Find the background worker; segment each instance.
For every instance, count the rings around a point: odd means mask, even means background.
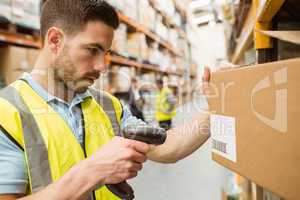
[[[194,119],[183,125],[168,131],[165,144],[158,146],[150,146],[143,143],[122,138],[117,136],[112,127],[118,125],[125,127],[130,124],[141,125],[142,121],[133,117],[128,110],[123,109],[119,101],[111,95],[98,92],[95,95],[101,95],[110,100],[112,110],[100,104],[90,88],[101,73],[106,72],[105,56],[110,50],[115,30],[119,24],[118,15],[114,8],[104,1],[70,0],[47,0],[42,9],[41,24],[41,35],[44,45],[32,72],[23,76],[23,78],[13,83],[1,93],[0,104],[0,200],[20,199],[25,200],[85,200],[92,195],[95,200],[115,199],[103,185],[117,183],[136,177],[146,159],[164,163],[174,163],[188,156],[200,147],[209,137],[208,115],[201,113]],[[116,118],[114,123],[110,113],[115,113]]]
[[[128,92],[129,94],[129,104],[130,110],[133,116],[144,121],[145,121],[144,115],[143,112],[143,108],[145,101],[142,95],[140,90],[139,89],[139,84],[136,78],[132,78],[131,81],[131,85]]]
[[[158,122],[160,127],[166,129],[164,130],[169,130],[172,126],[172,119],[176,114],[176,105],[177,101],[172,90],[168,86],[164,86],[163,80],[159,78],[156,82],[156,84],[158,89],[158,93],[156,99],[155,117]]]

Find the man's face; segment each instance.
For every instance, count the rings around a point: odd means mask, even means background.
[[[52,64],[52,67],[54,70],[55,79],[63,82],[68,89],[73,91],[77,93],[81,93],[86,91],[89,86],[93,85],[94,81],[99,78],[100,74],[107,70],[107,65],[105,61],[105,56],[108,52],[111,46],[113,38],[114,32],[113,28],[99,21],[89,22],[86,26],[85,30],[75,35],[71,36],[67,36],[62,50]]]

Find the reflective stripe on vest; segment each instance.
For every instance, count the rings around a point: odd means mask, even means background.
[[[121,134],[120,123],[117,119],[117,115],[114,108],[113,103],[110,97],[107,96],[107,94],[99,92],[94,89],[90,88],[92,89],[89,89],[90,92],[99,105],[101,105],[105,112],[108,116],[111,122],[113,130],[116,136],[122,136]]]
[[[18,109],[22,122],[23,132],[25,147],[24,149],[27,156],[25,156],[28,169],[28,175],[30,180],[31,186],[31,191],[36,192],[48,185],[53,182],[52,181],[50,173],[50,167],[48,157],[48,153],[43,153],[48,151],[44,143],[44,141],[41,135],[38,127],[32,115],[27,106],[24,102],[22,98],[16,90],[13,87],[9,86],[1,90],[0,97],[5,99],[11,103],[14,107]]]
[[[81,160],[85,157],[82,152],[77,148],[81,149],[80,145],[75,143],[77,141],[73,134],[64,134],[66,142],[71,141],[75,150],[68,150],[73,152],[71,159],[76,159],[74,160],[68,160],[68,156],[63,157],[62,161],[57,158],[57,162],[67,162],[65,169],[59,169],[59,166],[64,166],[64,163],[56,163],[52,160],[59,157],[60,154],[54,152],[54,157],[48,158],[48,151],[55,151],[52,146],[47,143],[51,141],[52,135],[48,136],[50,140],[45,144],[45,133],[43,135],[39,126],[36,120],[39,116],[39,114],[32,113],[34,103],[31,106],[31,111],[28,106],[28,102],[25,102],[19,90],[12,86],[10,86],[1,91],[0,96],[5,99],[16,108],[21,119],[23,129],[18,129],[20,133],[22,131],[24,142],[25,156],[28,169],[28,173],[31,190],[31,192],[36,192],[58,179],[67,169]],[[82,103],[82,110],[84,117],[84,121],[89,121],[93,123],[101,121],[105,122],[104,129],[99,130],[99,125],[97,131],[101,134],[92,134],[89,125],[85,123],[84,130],[88,132],[86,135],[87,142],[85,143],[86,155],[89,156],[103,144],[113,137],[113,133],[120,134],[120,129],[119,125],[121,108],[116,112],[113,97],[108,94],[96,91],[91,89],[90,91],[94,97]],[[95,195],[97,200],[119,199],[111,193],[104,186],[99,190],[95,191]],[[70,132],[65,124],[57,117],[58,113],[50,113],[51,114],[57,115],[51,118],[46,115],[46,121],[52,118],[59,121],[52,121],[58,126],[64,130],[59,132]],[[30,87],[22,81],[17,81],[21,88],[32,92]],[[52,169],[57,169],[61,171],[51,175],[51,169],[49,160],[57,166],[52,166]],[[95,101],[96,100],[100,106],[101,105],[108,118],[107,120],[103,114]],[[18,141],[20,144],[20,139],[14,135]],[[41,115],[46,114],[42,110]],[[38,95],[33,93],[32,93],[33,96]],[[54,133],[50,131],[48,134]],[[112,131],[112,135],[108,133]],[[106,123],[111,123],[111,127],[110,125]],[[39,97],[32,97],[35,98],[41,98]],[[36,101],[40,104],[39,100]],[[109,127],[113,129],[111,131]]]

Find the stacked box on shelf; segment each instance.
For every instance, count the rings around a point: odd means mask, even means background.
[[[140,58],[144,60],[149,60],[149,45],[148,47],[146,36],[143,34],[141,34],[140,37]]]
[[[172,46],[173,48],[178,49],[179,49],[178,38],[179,40],[179,35],[177,30],[173,28],[172,28],[170,29],[169,30],[169,40],[168,40]]]
[[[138,19],[138,0],[123,0],[124,4],[124,9],[123,11],[125,15],[137,21]]]
[[[167,49],[164,49],[162,52],[162,58],[159,64],[161,70],[165,71],[166,70],[170,70],[171,60],[169,52]]]
[[[155,31],[159,36],[165,40],[168,40],[168,29],[163,23],[163,17],[161,15],[157,14],[156,18],[156,22]]]
[[[120,24],[120,25],[116,31],[114,35],[114,39],[112,47],[112,50],[122,55],[127,56],[127,26],[124,24]]]
[[[181,55],[183,55],[183,58],[187,59],[189,56],[189,48],[188,44],[186,40],[182,38],[181,38],[179,39],[178,40],[178,48],[180,52]]]
[[[150,6],[149,1],[150,0],[139,0],[139,5],[138,3],[139,9],[138,7],[139,15],[139,22],[146,26],[148,29],[152,30],[156,29],[155,28],[156,12],[153,7]]]
[[[240,193],[240,199],[243,200],[252,200],[251,183],[249,180],[241,176],[236,174],[235,177],[236,175],[236,181],[239,188],[241,192]]]
[[[173,17],[174,18],[172,18],[174,23],[179,27],[182,27],[182,20],[181,15],[177,12],[176,12]]]
[[[31,71],[34,65],[38,55],[39,51],[39,50],[25,48],[10,46],[6,46],[8,47],[1,47],[0,50],[0,60],[1,72],[4,76],[6,84],[8,84],[14,81],[21,76],[24,72],[28,72]]]
[[[126,92],[129,90],[131,83],[131,79],[135,74],[134,68],[132,68],[124,66],[120,66],[114,65],[111,70],[112,76],[112,82],[111,80],[113,91],[116,92]]]
[[[0,5],[0,16],[5,18],[10,21],[12,20],[11,5],[11,1],[9,0],[1,0]]]
[[[132,57],[139,58],[140,52],[140,34],[142,33],[135,32],[137,33],[132,33],[128,35],[127,42],[127,51],[128,55]]]
[[[154,42],[153,44],[152,42],[151,48],[149,50],[149,59],[150,63],[154,64],[159,65],[161,61],[163,56],[161,52],[159,50],[159,46],[158,44]]]
[[[174,86],[180,87],[181,83],[181,81],[180,77],[179,77],[175,75],[170,75],[168,78],[168,85],[175,87]]]
[[[149,55],[148,48],[145,35],[143,33],[135,32],[137,33],[132,33],[128,35],[127,40],[127,51],[128,55],[139,59],[140,60],[148,60]]]
[[[27,1],[21,0],[11,0],[12,10],[12,22],[19,25],[25,26],[25,27],[37,30],[41,29],[40,28],[40,0],[25,0]]]
[[[174,0],[166,0],[162,1],[156,0],[156,2],[159,8],[169,16],[173,16],[175,13],[175,5],[173,1]]]
[[[178,67],[177,68],[176,61],[176,56],[172,55],[173,56],[169,56],[171,57],[170,66],[170,71],[176,72]]]
[[[141,75],[140,78],[140,83],[141,85],[144,89],[149,88],[154,88],[156,87],[155,82],[156,80],[156,76],[154,72],[149,72],[151,73],[146,73]]]
[[[185,64],[183,60],[181,59],[183,58],[177,57],[175,59],[176,67],[177,67],[176,71],[180,73],[183,73],[184,72],[184,68]]]

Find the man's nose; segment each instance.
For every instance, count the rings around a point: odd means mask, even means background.
[[[97,71],[102,73],[106,71],[108,66],[108,64],[105,57],[104,57],[97,59],[97,60],[94,65],[94,70],[98,70]]]

